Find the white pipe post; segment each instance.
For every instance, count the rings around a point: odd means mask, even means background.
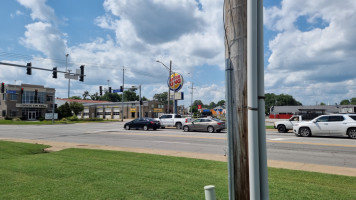
[[[268,176],[267,159],[266,137],[265,122],[265,108],[264,77],[264,50],[263,27],[263,0],[257,0],[257,30],[258,28],[257,37],[258,47],[257,49],[258,53],[257,64],[258,72],[257,76],[258,84],[258,117],[259,147],[260,181],[260,195],[261,199],[266,200],[270,199],[269,198]]]
[[[209,185],[204,187],[205,193],[205,200],[216,200],[215,187],[214,185]]]
[[[238,122],[236,112],[237,114],[235,102],[236,103],[234,97],[236,96],[234,92],[234,78],[233,69],[231,65],[231,60],[226,58],[225,62],[226,84],[226,127],[227,131],[228,151],[228,172],[229,194],[229,199],[234,200],[236,195],[235,192],[235,179],[234,179],[237,174],[235,174],[235,164],[234,160],[238,158],[234,158],[234,150],[236,149],[235,142],[238,144],[239,137],[235,137],[239,134],[239,129],[234,125]]]
[[[260,187],[259,164],[259,159],[258,136],[258,111],[257,88],[257,23],[257,0],[248,0],[247,5],[247,79],[248,113],[248,144],[249,164],[250,198],[252,200],[260,200]]]

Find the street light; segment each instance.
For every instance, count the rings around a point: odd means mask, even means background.
[[[161,63],[169,72],[169,80],[171,77],[171,71],[172,61],[170,61],[170,67],[168,68],[165,64],[158,60],[155,62]],[[170,108],[170,87],[168,87],[168,113],[171,113],[169,112]]]

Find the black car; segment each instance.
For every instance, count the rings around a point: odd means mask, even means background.
[[[126,130],[135,129],[140,129],[147,130],[151,129],[155,130],[161,127],[160,122],[152,118],[139,118],[132,121],[125,123],[124,127]]]

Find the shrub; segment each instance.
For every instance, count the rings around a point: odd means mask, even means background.
[[[75,115],[72,116],[67,118],[69,121],[78,121],[79,120],[77,116]]]
[[[23,121],[21,119],[16,117],[17,118],[13,118],[12,121]]]

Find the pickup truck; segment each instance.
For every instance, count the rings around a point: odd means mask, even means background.
[[[293,130],[293,126],[298,123],[302,121],[302,116],[298,115],[294,115],[288,120],[274,122],[274,128],[279,130],[277,131],[280,133],[286,133],[290,130]]]
[[[176,127],[178,129],[182,129],[183,125],[186,123],[192,122],[194,120],[191,118],[182,118],[182,116],[181,115],[173,114],[164,114],[156,120],[160,120],[161,126],[161,128],[170,127]]]

